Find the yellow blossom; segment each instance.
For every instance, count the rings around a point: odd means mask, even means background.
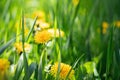
[[[73,68],[69,65],[62,63],[60,63],[60,72],[59,76],[60,80],[64,80],[67,76],[70,70],[72,71],[70,73],[68,77],[70,79],[68,80],[72,80],[72,79],[74,75],[74,70],[71,70],[71,68]],[[55,64],[51,66],[50,73],[52,76],[56,77],[58,70],[58,62],[55,63]]]
[[[115,24],[116,27],[120,28],[120,21],[116,21]]]
[[[37,31],[38,31],[42,29],[46,29],[50,27],[50,24],[46,22],[39,20],[38,19],[34,28],[36,32]]]
[[[36,32],[34,37],[35,43],[41,44],[39,43],[44,43],[48,42],[51,38],[51,34],[46,30],[44,30]]]
[[[103,22],[102,25],[103,28],[106,29],[108,28],[109,24],[107,22]]]
[[[18,53],[21,54],[23,51],[22,42],[16,42],[14,45],[15,48]],[[27,43],[24,43],[24,46],[25,52],[29,53],[31,49],[31,45]]]
[[[73,5],[76,6],[79,4],[79,0],[72,0]]]
[[[61,29],[59,32],[59,29],[50,28],[52,29],[48,29],[48,32],[50,32],[53,38],[54,37],[63,37],[64,35],[64,33]]]
[[[5,71],[6,72],[10,65],[10,62],[6,59],[0,59],[0,76],[4,75]]]
[[[109,26],[110,25],[106,22],[103,22],[102,24],[102,28],[103,30],[102,31],[104,35],[106,33]]]
[[[45,21],[45,13],[42,11],[36,11],[34,12],[32,17],[35,18],[37,15],[38,17],[38,19]]]

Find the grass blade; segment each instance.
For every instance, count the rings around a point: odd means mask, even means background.
[[[42,62],[44,61],[42,61],[44,54],[44,49],[43,51],[40,58],[40,62],[38,68],[38,80],[42,80],[42,76],[43,78],[42,73],[42,69],[43,63]]]
[[[24,66],[23,61],[23,54],[21,54],[21,55],[18,62],[17,66],[15,71],[14,80],[19,80],[19,78],[23,69],[23,64]]]
[[[23,53],[24,66],[25,71],[24,69],[25,73],[25,77],[28,77],[27,75],[28,73],[28,63],[25,51],[24,46],[25,39],[24,38],[24,13],[22,11],[22,41]],[[27,78],[25,78],[25,79],[26,79]]]
[[[26,39],[27,42],[29,38],[31,33],[32,33],[33,30],[37,19],[38,17],[38,15],[35,19],[31,29],[30,30],[28,35]]]
[[[113,28],[112,26],[110,33],[110,38],[108,44],[107,54],[106,63],[106,76],[105,80],[108,80],[108,76],[110,73],[110,66],[112,63],[112,61],[110,61],[114,58],[112,58],[113,54],[112,56],[113,51],[112,47],[113,49],[112,45],[113,47]]]
[[[84,57],[85,54],[84,54],[77,59],[72,67],[68,73],[65,79],[66,80],[67,80],[69,75],[72,70],[73,69],[74,69],[82,57]]]
[[[0,48],[0,55],[12,44],[15,40],[15,38],[14,38],[10,40],[4,45]]]
[[[37,67],[36,63],[31,63],[29,67],[28,66],[28,71],[29,71],[26,78],[26,76],[24,76],[24,80],[29,80],[32,74],[35,70]]]

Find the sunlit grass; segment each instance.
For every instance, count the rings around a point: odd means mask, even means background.
[[[120,13],[119,9],[120,9],[119,5],[120,1],[118,0],[94,0],[90,0],[88,1],[82,0],[31,0],[4,0],[0,2],[0,11],[1,9],[0,18],[0,58],[1,62],[0,67],[0,80],[95,80],[120,80],[120,73],[119,69],[120,63],[120,57],[119,53],[120,45],[120,19],[119,13]]]

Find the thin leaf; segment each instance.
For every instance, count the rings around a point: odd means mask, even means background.
[[[28,35],[26,39],[27,42],[29,38],[31,33],[32,33],[33,30],[37,19],[38,17],[38,15],[35,19],[31,29],[30,30]]]
[[[14,80],[19,80],[19,78],[23,69],[23,64],[24,66],[23,59],[23,55],[22,53],[18,61],[18,62],[15,73],[14,78]]]
[[[59,80],[60,69],[61,59],[60,49],[57,43],[56,42],[56,47],[58,55],[58,68],[56,76],[56,80]]]
[[[28,72],[29,70],[28,75],[27,73],[24,77],[24,80],[29,80],[32,74],[35,70],[37,68],[37,64],[35,63],[31,63],[29,67],[28,68]],[[27,77],[26,78],[26,76],[27,76]]]
[[[42,60],[44,55],[44,49],[40,57],[40,60],[38,68],[38,80],[42,80],[43,75],[42,77],[42,72],[43,68],[42,70],[43,65],[42,61],[43,62]]]
[[[112,63],[112,58],[113,60],[112,56],[113,50],[112,48],[113,44],[113,28],[114,30],[113,25],[110,32],[110,37],[108,45],[107,53],[106,66],[106,75],[107,73],[105,80],[108,80],[108,74],[110,74],[110,66]]]
[[[24,46],[24,40],[25,42],[24,37],[24,13],[22,11],[22,42],[23,52],[23,56],[24,64],[25,74],[26,76],[24,77],[29,77],[27,76],[28,72],[28,63],[25,51]]]
[[[69,75],[72,70],[73,69],[74,69],[80,60],[85,54],[84,54],[77,59],[72,67],[68,73],[65,79],[66,80],[68,79]]]
[[[15,38],[14,38],[9,41],[4,45],[0,48],[0,56],[5,50],[6,49],[15,41]]]

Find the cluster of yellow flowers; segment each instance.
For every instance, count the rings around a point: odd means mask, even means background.
[[[49,23],[45,21],[45,17],[46,17],[44,12],[42,11],[36,11],[34,12],[32,17],[35,18],[37,16],[38,17],[36,23],[34,27],[34,33],[35,31],[34,36],[34,42],[38,44],[40,44],[45,43],[49,41],[53,38],[63,37],[64,36],[64,32],[61,30],[53,28],[50,28],[50,23]],[[14,46],[16,50],[19,54],[23,52],[22,43],[23,42],[16,42],[14,45]],[[26,43],[24,44],[25,52],[29,52],[31,49],[31,48],[30,44]],[[25,26],[24,35],[25,33],[25,38],[27,36],[29,31],[28,27]],[[26,22],[26,20],[28,19],[25,19],[25,25],[26,25],[27,20]]]
[[[72,80],[74,75],[74,70],[73,69],[71,70],[72,67],[69,65],[68,64],[60,63],[60,73],[59,73],[59,78],[60,78],[60,80],[65,80],[66,77],[67,77],[68,74],[68,78],[69,80]],[[56,77],[57,73],[58,73],[58,62],[55,63],[54,65],[51,66],[50,73],[52,76]],[[72,71],[69,73],[70,70]],[[68,73],[69,73],[69,76]]]
[[[10,62],[6,59],[2,59],[1,57],[0,62],[0,76],[4,75],[8,68],[9,68],[10,64]]]
[[[37,16],[38,16],[38,21],[37,19],[36,24],[34,28],[35,32],[35,34],[34,39],[35,43],[39,44],[48,42],[50,40],[52,40],[50,39],[57,37],[55,38],[62,37],[64,36],[64,32],[61,30],[59,31],[58,29],[50,28],[50,24],[46,22],[45,21],[45,16],[44,12],[38,11],[40,12],[36,12],[34,13],[34,17]]]
[[[103,34],[106,34],[108,27],[109,27],[109,23],[104,21],[102,24],[102,30]],[[113,23],[115,27],[120,28],[120,21],[118,20],[119,21],[114,21]]]

